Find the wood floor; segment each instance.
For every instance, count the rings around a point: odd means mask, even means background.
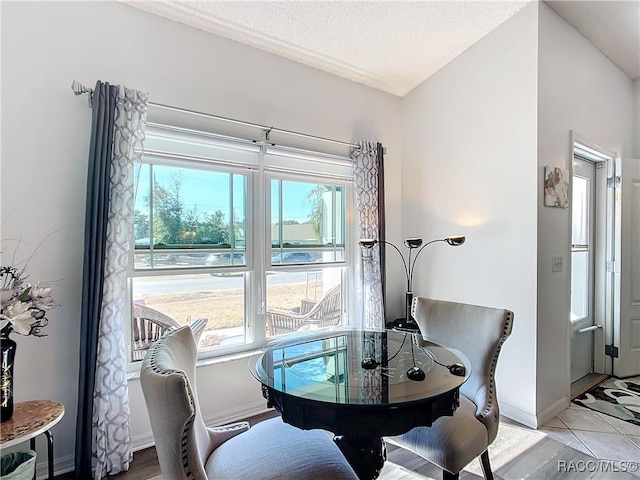
[[[589,450],[573,448],[574,444],[562,437],[557,437],[560,441],[555,440],[548,432],[553,432],[553,428],[533,430],[503,417],[501,421],[498,437],[490,447],[489,451],[492,468],[496,480],[518,480],[522,479],[539,480],[555,479],[630,480],[640,480],[640,473],[633,474],[620,469],[620,460],[626,460],[626,464],[638,461],[637,455],[633,452],[617,456],[603,455],[588,455]],[[381,480],[437,480],[442,478],[442,470],[416,455],[387,442],[387,460],[379,478]],[[108,480],[173,480],[162,479],[154,447],[133,453],[134,458],[129,471],[108,477]],[[479,480],[483,479],[480,463],[477,458],[460,473],[460,480]],[[247,419],[251,425],[275,415],[275,411]],[[56,480],[65,480],[74,478],[70,474],[56,477]],[[595,412],[580,408],[584,414],[598,416]],[[251,479],[215,479],[218,480],[255,480]],[[616,464],[606,458],[618,460]]]

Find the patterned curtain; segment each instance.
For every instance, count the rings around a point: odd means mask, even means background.
[[[94,108],[87,194],[81,342],[81,370],[76,447],[76,477],[98,479],[127,470],[132,459],[129,417],[128,392],[126,374],[127,360],[123,327],[123,319],[125,315],[126,272],[134,206],[134,163],[142,147],[146,119],[147,95],[137,91],[98,82],[94,91]],[[102,98],[109,98],[105,104]]]
[[[359,238],[372,238],[378,240],[384,240],[383,166],[382,155],[382,145],[371,142],[360,142],[352,153],[351,157],[354,161],[354,173],[356,201],[359,223]],[[374,248],[364,253],[360,273],[360,290],[362,310],[360,313],[356,327],[374,330],[380,330],[384,328],[385,323],[383,289],[382,287],[383,275],[380,244],[376,244]]]
[[[382,145],[371,142],[360,142],[353,152],[355,189],[359,223],[359,238],[384,239],[384,219]],[[362,260],[360,274],[360,301],[356,303],[363,306],[357,327],[369,330],[363,334],[363,351],[365,355],[382,360],[383,353],[380,330],[384,329],[385,323],[383,290],[382,285],[383,271],[381,267],[381,255],[380,244],[376,244],[373,249],[362,250]],[[378,374],[378,368],[375,373],[367,371],[363,379],[362,402],[376,404],[383,400],[386,389],[386,376]]]

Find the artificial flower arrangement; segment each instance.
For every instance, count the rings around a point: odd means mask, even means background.
[[[3,333],[9,333],[13,331],[21,335],[46,336],[41,330],[49,324],[45,313],[56,306],[51,294],[51,287],[43,287],[39,283],[33,284],[28,283],[24,274],[24,269],[20,271],[14,266],[0,266],[0,323]]]

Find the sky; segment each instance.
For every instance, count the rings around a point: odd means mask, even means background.
[[[178,178],[181,182],[181,194],[186,208],[190,210],[196,206],[199,212],[210,213],[220,210],[226,215],[230,209],[230,189],[231,174],[218,172],[163,166],[154,166],[154,173],[156,181],[167,187],[173,186],[173,178]],[[284,220],[293,220],[303,223],[308,220],[312,205],[307,198],[307,194],[316,184],[286,181],[283,188]],[[150,186],[150,165],[143,164],[139,177],[136,204],[136,208],[140,210],[147,210],[146,201]],[[244,215],[244,205],[243,192],[244,175],[234,174],[234,206],[236,219]],[[274,188],[271,197],[273,206],[277,198],[277,192]]]

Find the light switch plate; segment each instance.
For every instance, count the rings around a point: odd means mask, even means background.
[[[561,256],[555,256],[553,257],[552,258],[552,272],[562,272],[563,270],[563,257]]]

